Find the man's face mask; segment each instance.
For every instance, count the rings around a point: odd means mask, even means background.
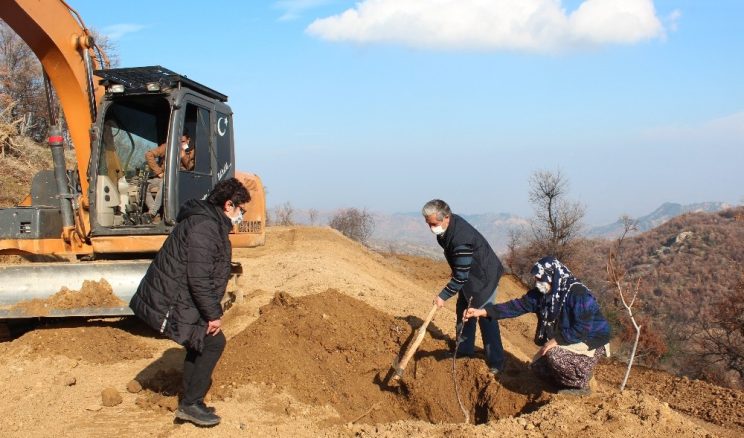
[[[431,226],[430,228],[431,232],[438,236],[443,234],[445,231],[445,229],[440,225],[436,225],[438,226]]]
[[[550,293],[551,288],[551,284],[547,282],[537,281],[536,284],[537,289],[543,294],[547,294]]]

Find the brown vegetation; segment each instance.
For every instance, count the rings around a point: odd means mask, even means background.
[[[662,366],[672,371],[698,378],[708,378],[715,382],[741,387],[742,382],[740,358],[744,342],[741,335],[742,300],[741,267],[744,260],[744,223],[735,219],[744,211],[741,207],[717,213],[692,213],[675,218],[657,228],[628,239],[624,242],[622,266],[630,277],[641,280],[642,291],[639,295],[637,307],[645,332],[641,339],[641,362],[650,366]],[[609,251],[609,243],[604,241],[588,242],[589,252],[595,256],[587,258],[581,273],[582,278],[597,294],[620,330],[621,339],[627,335],[627,328],[617,313],[621,308],[609,288],[602,260]]]
[[[645,366],[660,367],[675,373],[740,388],[744,385],[741,373],[741,359],[744,346],[741,304],[744,300],[741,283],[742,267],[744,260],[744,206],[715,213],[691,213],[677,217],[654,229],[625,239],[618,267],[640,290],[633,310],[638,323],[643,326],[643,334],[639,340],[637,362]],[[613,286],[608,280],[606,263],[613,244],[609,240],[576,240],[570,256],[564,261],[576,276],[590,288],[601,302],[603,311],[613,324],[615,351],[622,358],[628,358],[636,332]],[[543,254],[536,245],[513,239],[505,258],[507,266],[529,284],[529,268]]]

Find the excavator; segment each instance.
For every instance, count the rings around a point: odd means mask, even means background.
[[[77,12],[63,0],[3,0],[0,17],[33,50],[42,66],[49,96],[56,92],[69,135],[64,135],[55,119],[48,140],[54,168],[34,175],[29,195],[14,208],[0,209],[0,255],[19,255],[31,262],[0,265],[0,322],[23,318],[86,316],[111,316],[132,314],[127,304],[153,258],[176,223],[179,206],[188,199],[204,199],[217,182],[234,176],[246,186],[252,198],[243,216],[243,222],[235,225],[229,237],[234,248],[256,247],[265,244],[265,192],[260,178],[254,174],[236,171],[232,113],[226,95],[161,66],[110,68],[107,58]],[[86,281],[106,281],[119,301],[113,305],[96,301],[56,307],[43,302],[63,290],[80,291]],[[153,177],[147,163],[145,152],[165,143],[162,183],[162,211],[159,222],[150,220],[154,212],[147,211],[145,196],[153,196],[149,181]],[[189,170],[180,164],[181,136],[189,136],[193,165]],[[68,137],[73,142],[76,166],[66,168],[64,146]],[[234,275],[239,276],[242,267],[234,264]],[[24,306],[28,301],[44,305]]]

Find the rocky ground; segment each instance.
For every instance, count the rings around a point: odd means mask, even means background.
[[[531,376],[525,365],[537,349],[531,341],[535,326],[532,316],[502,322],[502,335],[509,362],[498,381],[488,373],[481,357],[456,361],[456,380],[471,424],[466,424],[454,390],[451,351],[454,328],[453,302],[437,313],[419,352],[409,365],[401,382],[384,382],[392,362],[409,341],[449,274],[446,264],[424,258],[374,253],[327,228],[270,228],[265,248],[235,250],[234,259],[242,263],[246,272],[237,287],[237,300],[224,316],[228,345],[215,374],[208,402],[217,408],[224,421],[212,430],[173,422],[184,352],[178,345],[157,337],[134,319],[48,321],[0,345],[0,382],[4,396],[0,402],[0,428],[3,436],[296,436],[300,437],[375,436],[579,436],[591,433],[606,436],[738,437],[744,435],[744,393],[651,370],[634,369],[625,392],[617,390],[625,365],[604,361],[597,370],[593,395],[580,398],[559,395]],[[520,296],[525,289],[515,279],[503,278],[498,301]]]

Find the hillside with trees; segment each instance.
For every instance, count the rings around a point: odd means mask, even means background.
[[[622,245],[618,262],[629,277],[638,285],[639,293],[635,308],[644,328],[640,361],[647,365],[656,366],[692,377],[703,378],[734,387],[742,387],[744,372],[744,279],[741,263],[744,259],[744,206],[715,213],[691,213],[677,217],[656,228],[625,240]],[[581,276],[600,297],[619,328],[621,338],[628,339],[630,328],[617,299],[617,293],[607,281],[606,265],[611,243],[606,241],[586,241]]]

